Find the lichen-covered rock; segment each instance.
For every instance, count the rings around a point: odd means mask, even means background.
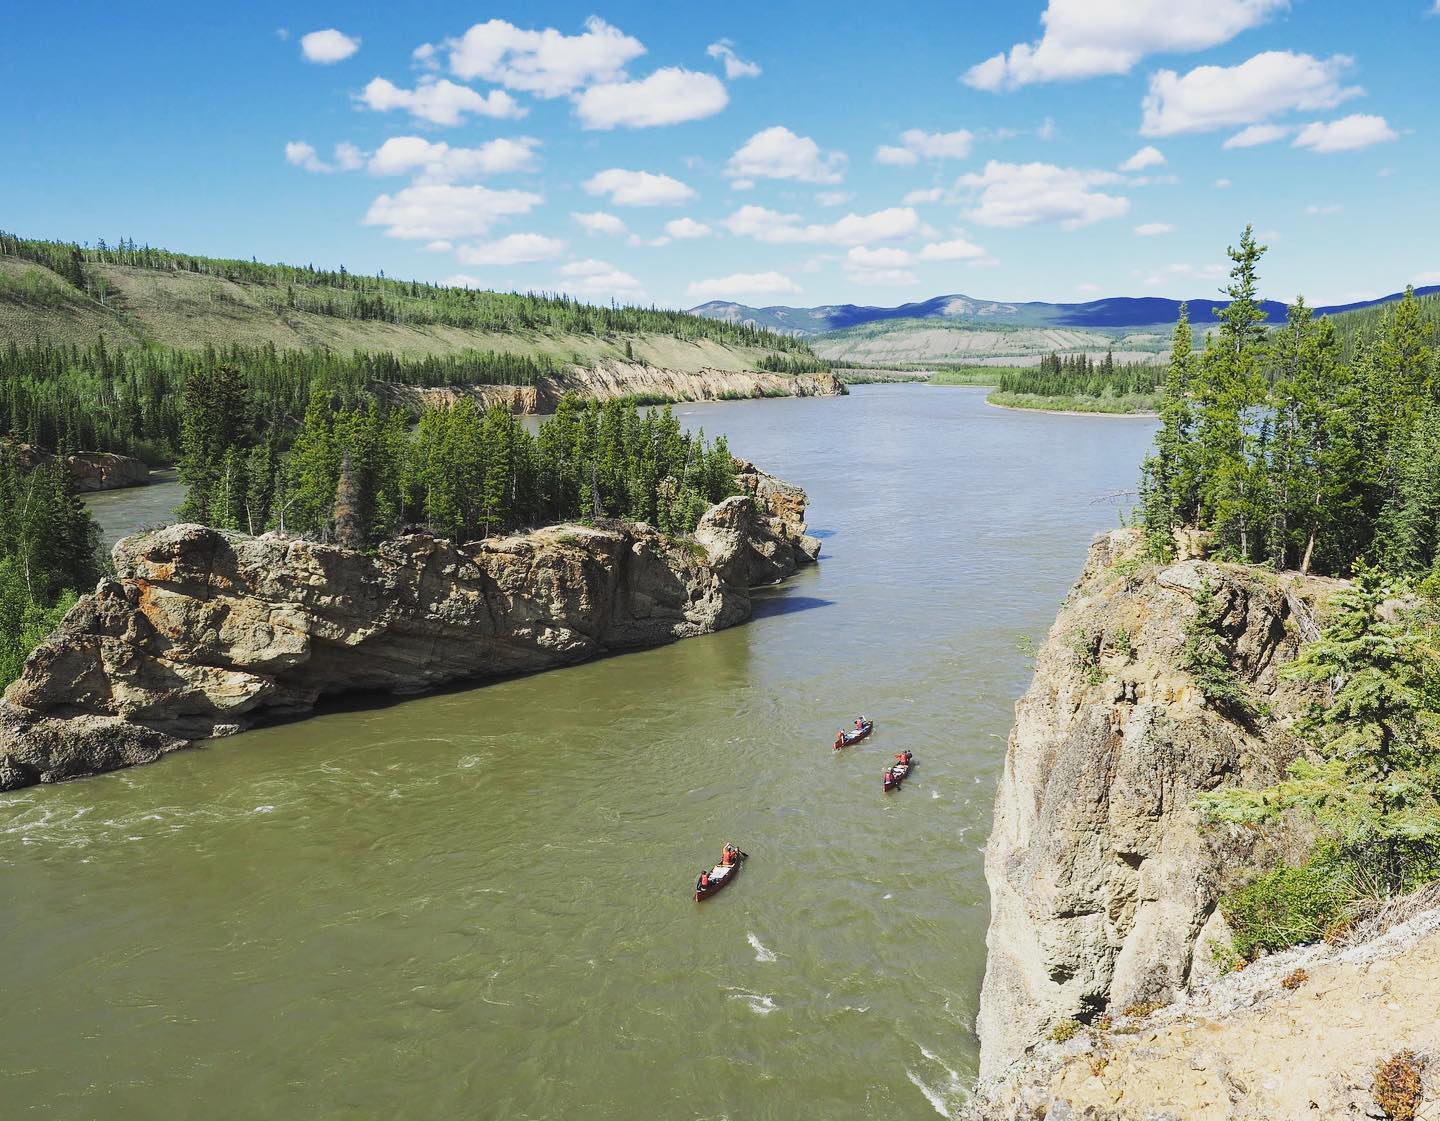
[[[1017,705],[985,860],[992,901],[987,967],[978,1019],[982,1078],[993,1078],[1038,1041],[1054,1022],[1074,1018],[1087,1022],[1099,1013],[1140,1002],[1172,999],[1203,963],[1202,947],[1238,843],[1201,830],[1192,803],[1197,794],[1224,784],[1257,785],[1273,781],[1297,749],[1288,728],[1304,699],[1299,686],[1276,673],[1299,649],[1294,606],[1327,591],[1330,582],[1189,560],[1163,568],[1139,564],[1135,531],[1120,530],[1099,540],[1037,658],[1033,682]],[[1254,701],[1249,718],[1216,710],[1184,669],[1185,624],[1196,616],[1195,593],[1207,582],[1215,595],[1218,631],[1235,667],[1236,679]]]
[[[732,498],[712,512],[715,531],[695,547],[639,525],[563,526],[462,546],[424,534],[389,541],[372,554],[272,535],[254,537],[186,523],[126,538],[114,547],[115,574],[78,602],[51,636],[33,652],[0,705],[0,790],[150,761],[195,740],[237,732],[267,717],[305,713],[324,695],[355,691],[410,692],[448,682],[543,670],[606,653],[656,645],[733,626],[751,613],[749,586],[787,576],[811,558],[803,547],[803,493],[769,480],[765,493],[786,494],[786,504],[774,507],[760,494]]]

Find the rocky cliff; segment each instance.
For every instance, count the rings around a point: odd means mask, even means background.
[[[272,535],[257,537],[183,524],[121,540],[114,549],[115,574],[82,599],[30,658],[0,704],[0,790],[148,762],[197,740],[236,733],[266,718],[308,713],[322,696],[348,692],[408,692],[459,680],[537,671],[612,652],[660,644],[733,626],[751,613],[750,586],[780,580],[817,556],[820,543],[804,535],[804,493],[742,463],[742,478],[752,492],[725,500],[706,514],[692,541],[673,540],[644,525],[613,523],[597,528],[569,524],[466,545],[422,535],[398,538],[370,554]]]
[[[1018,704],[998,792],[985,866],[992,899],[987,966],[977,1024],[983,1079],[994,1078],[1033,1047],[1057,1023],[1074,1018],[1084,1024],[1138,1003],[1170,1001],[1209,969],[1208,940],[1224,932],[1216,904],[1230,873],[1249,858],[1241,838],[1201,828],[1191,804],[1197,793],[1225,784],[1261,785],[1273,781],[1297,749],[1288,729],[1305,698],[1276,670],[1295,655],[1302,632],[1313,632],[1313,604],[1331,582],[1188,560],[1164,568],[1140,563],[1136,533],[1123,529],[1099,540],[1036,659],[1034,681]],[[1186,626],[1197,614],[1196,593],[1206,584],[1214,590],[1213,626],[1248,702],[1230,708],[1210,701],[1185,668]]]
[[[604,359],[589,367],[574,366],[560,373],[542,377],[532,386],[477,385],[453,387],[385,387],[385,392],[394,400],[416,406],[448,403],[467,397],[483,407],[499,403],[517,414],[551,413],[566,392],[601,401],[624,398],[673,401],[693,401],[788,396],[833,396],[846,394],[845,385],[832,373],[788,375],[758,371],[740,371],[707,367],[692,371],[663,368],[644,363]]]
[[[143,461],[129,456],[102,452],[80,452],[63,456],[62,460],[79,492],[90,492],[122,488],[147,484],[150,480],[150,469]],[[8,447],[23,467],[28,470],[56,458],[52,453],[32,445],[7,442]]]

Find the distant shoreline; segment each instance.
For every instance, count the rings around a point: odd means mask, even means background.
[[[990,407],[1011,411],[1038,413],[1063,416],[1088,417],[1099,417],[1119,419],[1158,419],[1158,412],[1115,412],[1034,408],[1025,406],[1002,405],[990,401],[987,396],[985,403]]]

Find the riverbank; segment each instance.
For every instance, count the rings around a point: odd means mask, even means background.
[[[994,400],[995,393],[986,397],[986,404],[993,408],[1022,412],[1036,412],[1051,415],[1153,420],[1158,418],[1158,413],[1149,411],[1118,411],[1103,409],[1088,409],[1058,408],[1038,402],[1047,402],[1052,399],[1037,399],[1037,404],[1021,404],[1008,400],[1004,403]]]

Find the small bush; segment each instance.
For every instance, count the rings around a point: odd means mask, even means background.
[[[1302,968],[1297,968],[1287,975],[1281,982],[1283,988],[1290,991],[1296,990],[1304,984],[1309,978],[1308,972]]]
[[[1283,866],[1257,878],[1249,884],[1222,897],[1221,907],[1234,933],[1235,950],[1243,959],[1252,960],[1263,950],[1272,952],[1321,939],[1331,927],[1342,919],[1346,908],[1353,898],[1353,889],[1345,875],[1328,862],[1314,861],[1302,867]]]
[[[1164,1002],[1152,1000],[1153,1001],[1137,1002],[1132,1004],[1123,1009],[1123,1015],[1130,1018],[1140,1019],[1147,1017],[1164,1006]]]
[[[1099,664],[1099,650],[1103,637],[1101,633],[1092,633],[1079,628],[1071,635],[1069,643],[1076,665],[1087,684],[1098,685],[1104,682],[1104,673]]]
[[[1068,1019],[1059,1022],[1050,1030],[1049,1037],[1053,1042],[1062,1043],[1069,1041],[1081,1030],[1082,1026],[1077,1020]]]
[[[1379,1066],[1375,1073],[1373,1093],[1376,1102],[1392,1121],[1415,1121],[1422,1094],[1422,1077],[1426,1063],[1412,1051],[1406,1048]]]

